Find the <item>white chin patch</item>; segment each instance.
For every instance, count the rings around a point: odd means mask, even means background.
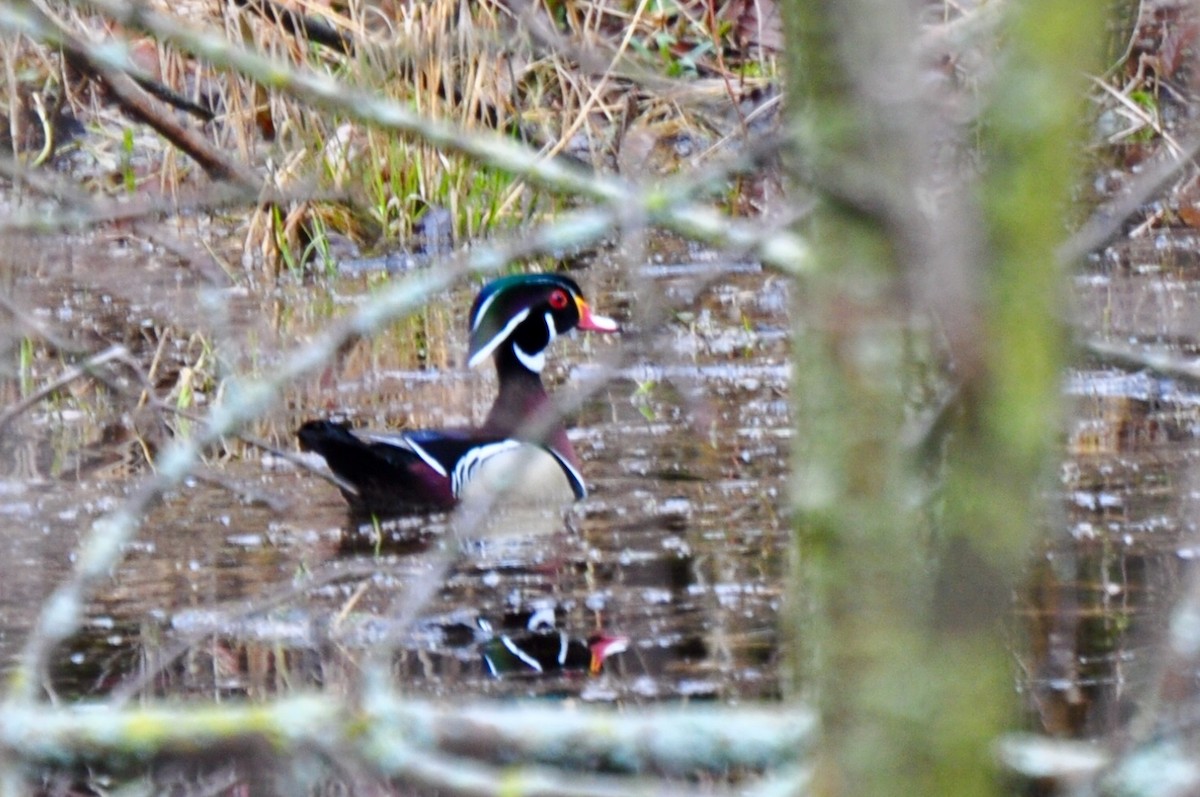
[[[514,343],[513,347],[513,351],[519,361],[529,370],[535,373],[541,373],[544,367],[546,358],[545,349],[533,355],[527,353]]]
[[[551,313],[547,312],[543,315],[547,326],[548,339],[544,348],[536,354],[530,354],[521,349],[519,345],[514,343],[513,348],[514,353],[518,359],[528,370],[540,374],[544,367],[546,358],[546,351],[557,336],[557,328]]]

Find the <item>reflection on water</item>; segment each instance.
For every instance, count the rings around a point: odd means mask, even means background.
[[[84,631],[55,659],[53,681],[62,693],[266,694],[274,690],[351,681],[363,652],[394,643],[397,676],[413,692],[580,695],[591,700],[753,697],[778,694],[775,626],[785,529],[781,511],[790,431],[786,359],[786,284],[747,264],[659,267],[642,275],[674,302],[662,321],[638,317],[633,292],[614,268],[599,264],[577,275],[596,309],[623,315],[625,360],[613,367],[614,342],[578,336],[556,343],[547,377],[550,384],[577,383],[607,372],[613,376],[578,412],[572,433],[592,493],[548,536],[448,542],[442,518],[378,527],[350,527],[337,489],[283,460],[232,442],[206,470],[153,511],[118,571],[92,602]],[[40,602],[64,576],[87,521],[118,504],[153,446],[132,420],[128,399],[95,389],[88,397],[64,397],[62,411],[40,409],[17,418],[2,446],[23,451],[26,468],[0,481],[0,514],[14,530],[10,558],[0,563],[0,656],[11,663]],[[475,288],[466,285],[374,340],[356,343],[322,373],[291,391],[279,413],[256,425],[252,433],[291,450],[291,433],[303,418],[334,412],[373,427],[455,426],[481,421],[494,394],[494,375],[465,369],[465,315]],[[154,365],[155,386],[176,400],[186,379],[198,410],[209,401],[223,367],[269,366],[284,346],[304,338],[347,305],[370,293],[376,277],[358,276],[318,287],[292,286],[265,310],[239,297],[208,322],[194,319],[209,351],[172,325],[158,325],[159,299],[135,282],[126,291],[61,293],[51,280],[21,285],[44,306],[68,309],[86,341],[135,325],[141,337],[124,336],[133,356]],[[597,633],[628,638],[628,649],[607,659],[599,676],[556,666],[539,677],[493,677],[482,653],[502,639],[542,644],[521,622],[539,608],[553,618],[554,631],[582,644]],[[446,545],[452,560],[439,588],[410,628],[396,625],[409,589],[436,566]],[[80,467],[82,450],[105,466]]]
[[[1195,383],[1093,362],[1070,373],[1066,381],[1069,415],[1059,514],[1051,514],[1028,589],[1019,606],[1019,616],[1028,620],[1030,647],[1019,657],[1021,685],[1033,726],[1060,735],[1100,737],[1118,730],[1143,705],[1157,677],[1162,637],[1173,605],[1190,576],[1198,545],[1195,465],[1200,459],[1200,394]],[[1200,314],[1196,313],[1193,236],[1174,237],[1166,232],[1154,239],[1111,248],[1076,280],[1077,325],[1093,338],[1176,355],[1193,355],[1200,340]]]
[[[280,458],[231,441],[196,478],[153,511],[122,565],[92,601],[85,630],[55,659],[54,684],[63,693],[261,695],[306,685],[336,686],[353,680],[364,652],[395,644],[394,667],[407,690],[429,694],[574,695],[596,700],[751,698],[779,693],[776,620],[786,527],[782,512],[790,434],[786,283],[746,264],[660,264],[636,274],[670,303],[659,317],[642,315],[646,286],[625,283],[619,269],[600,262],[577,275],[596,308],[619,316],[627,331],[620,342],[578,336],[556,343],[548,377],[553,385],[611,376],[578,412],[572,433],[592,493],[549,536],[449,542],[441,518],[380,527],[350,527],[337,489]],[[1015,612],[1026,643],[1014,646],[1030,725],[1062,734],[1100,735],[1130,715],[1152,676],[1150,653],[1198,550],[1191,465],[1199,458],[1200,394],[1192,384],[1084,361],[1066,379],[1070,412],[1058,499]],[[80,381],[13,421],[0,437],[7,468],[0,480],[0,513],[9,552],[0,565],[0,658],[11,663],[41,602],[65,574],[88,521],[119,504],[161,437],[189,423],[169,417],[170,430],[138,413],[135,375],[115,368],[109,389]],[[159,395],[202,411],[229,370],[269,366],[279,353],[373,290],[376,276],[346,277],[322,286],[286,286],[263,305],[243,294],[225,294],[220,312],[161,321],[177,296],[161,277],[84,290],[77,274],[37,273],[17,279],[17,291],[66,339],[91,350],[119,341],[148,372]],[[290,391],[281,409],[250,432],[292,450],[291,432],[304,418],[335,413],[371,427],[456,426],[480,421],[494,395],[494,376],[465,369],[465,316],[474,288],[466,285],[373,340],[355,343],[324,371]],[[1134,250],[1100,260],[1076,282],[1078,325],[1090,335],[1188,353],[1196,350],[1195,282],[1181,265]],[[597,633],[628,637],[629,648],[607,660],[600,676],[548,667],[541,676],[492,677],[482,653],[498,639],[520,636],[536,610],[552,615],[554,632],[583,643]],[[62,367],[57,353],[34,351],[29,373],[0,381],[6,407],[18,400],[20,380],[43,385]],[[432,573],[440,585],[410,627],[398,623],[409,591]],[[436,569],[448,545],[449,570]]]

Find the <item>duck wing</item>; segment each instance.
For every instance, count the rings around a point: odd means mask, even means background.
[[[297,431],[302,448],[320,454],[334,473],[354,489],[342,489],[345,498],[357,510],[375,513],[406,513],[450,509],[475,485],[506,483],[514,467],[535,465],[537,456],[552,463],[549,469],[565,476],[568,495],[576,500],[587,495],[581,476],[571,462],[551,448],[529,444],[496,435],[484,435],[461,430],[420,430],[397,432],[352,431],[347,424],[328,421],[308,421]],[[518,486],[530,486],[534,498],[540,483],[550,478],[532,466]]]
[[[353,488],[353,492],[343,488],[343,494],[354,509],[378,513],[415,512],[448,509],[457,503],[448,476],[454,465],[432,453],[419,440],[410,440],[409,434],[355,433],[346,424],[327,421],[308,421],[298,430],[301,448],[320,454],[334,473]]]

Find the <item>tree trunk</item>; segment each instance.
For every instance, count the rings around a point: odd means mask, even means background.
[[[795,469],[796,557],[789,624],[797,654],[794,687],[818,703],[826,736],[815,779],[818,794],[877,795],[989,794],[998,792],[989,745],[1013,716],[1013,680],[1002,634],[1017,570],[1036,526],[1038,489],[1058,426],[1058,396],[1064,345],[1056,248],[1062,238],[1082,111],[1082,78],[1100,41],[1101,7],[1089,0],[1068,0],[997,8],[996,0],[975,11],[1007,22],[1005,66],[988,90],[992,107],[970,129],[983,132],[985,169],[973,185],[965,176],[965,126],[955,130],[948,109],[972,97],[952,86],[945,42],[920,31],[915,4],[901,0],[791,0],[786,9],[791,128],[798,142],[792,177],[818,194],[818,211],[804,224],[819,264],[818,275],[798,290],[794,321],[798,431]],[[992,31],[984,24],[968,46],[993,50]]]

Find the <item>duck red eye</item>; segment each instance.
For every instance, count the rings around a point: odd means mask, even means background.
[[[557,310],[561,310],[567,307],[569,302],[568,294],[561,290],[557,290],[550,294],[548,301],[551,308]]]

